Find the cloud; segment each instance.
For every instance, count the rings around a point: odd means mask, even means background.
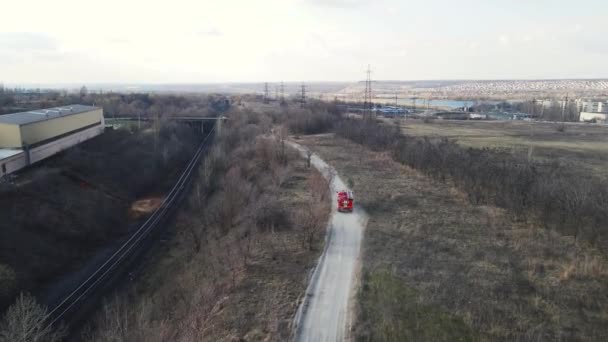
[[[58,41],[52,37],[41,33],[19,32],[0,32],[0,63],[9,64],[20,63],[27,60],[33,61],[50,60],[55,60],[61,57],[60,54]]]
[[[306,3],[319,6],[332,7],[336,8],[349,9],[361,7],[371,2],[372,1],[366,0],[302,0]]]
[[[207,37],[216,37],[223,36],[223,32],[222,32],[218,29],[214,27],[215,28],[212,28],[205,30],[198,31],[197,34],[198,36]]]
[[[107,43],[112,44],[122,45],[131,44],[132,42],[131,40],[123,38],[115,37],[114,37],[106,40]]]
[[[505,34],[503,34],[499,36],[499,40],[500,44],[504,46],[508,46],[510,43],[510,39],[509,35]]]
[[[23,50],[30,51],[54,51],[58,49],[58,44],[55,39],[47,35],[39,33],[19,32],[0,32],[0,50],[5,51],[11,51],[22,52]]]

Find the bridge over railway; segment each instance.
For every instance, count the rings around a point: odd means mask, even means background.
[[[162,120],[183,122],[193,126],[200,127],[201,132],[205,133],[210,131],[211,129],[215,129],[216,133],[221,132],[222,124],[228,118],[224,116],[212,117],[184,116],[170,116],[168,117],[163,117]],[[144,122],[153,121],[153,118],[145,117],[117,117],[113,118],[105,118],[106,127],[114,127],[121,122],[131,122],[135,121],[140,122]]]

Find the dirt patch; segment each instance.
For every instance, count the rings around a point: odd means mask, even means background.
[[[132,219],[138,219],[144,216],[146,216],[152,213],[161,206],[163,199],[164,198],[156,196],[158,197],[150,197],[138,200],[133,202],[129,210],[129,217]]]
[[[363,276],[360,295],[360,320],[355,334],[359,340],[504,340],[604,340],[608,335],[608,317],[603,310],[608,304],[608,278],[605,272],[606,258],[598,250],[529,222],[515,221],[506,211],[489,206],[472,206],[463,194],[448,183],[437,182],[393,161],[388,155],[372,152],[344,139],[314,136],[300,138],[299,143],[311,147],[326,161],[352,180],[358,201],[370,215],[363,246]],[[402,303],[382,299],[386,291],[396,295],[389,298],[401,298]]]

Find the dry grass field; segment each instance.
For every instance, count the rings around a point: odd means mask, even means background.
[[[373,152],[348,140],[329,135],[303,136],[298,142],[310,147],[354,185],[357,204],[363,206],[370,216],[364,241],[362,283],[359,293],[358,322],[355,334],[359,341],[393,341],[416,340],[451,341],[537,341],[541,340],[584,341],[599,341],[608,339],[608,316],[605,309],[608,305],[608,270],[605,256],[598,250],[551,230],[543,229],[531,222],[515,221],[509,213],[497,207],[472,205],[463,193],[447,183],[439,182],[393,160],[388,153]],[[441,129],[431,125],[429,129]]]
[[[608,179],[608,126],[592,124],[565,124],[565,131],[558,131],[559,123],[515,121],[473,121],[435,120],[429,123],[414,119],[397,121],[403,133],[412,136],[448,137],[464,147],[498,149],[528,155],[533,158],[544,160],[554,160],[564,164],[572,165]],[[394,124],[394,120],[384,119],[388,123]]]

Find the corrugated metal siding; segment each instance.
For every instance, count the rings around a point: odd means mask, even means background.
[[[58,118],[50,120],[33,123],[21,126],[21,137],[22,141],[29,145],[35,144],[39,142],[54,138],[75,130],[98,123],[103,124],[103,114],[101,108],[93,111]]]
[[[34,148],[29,151],[30,155],[30,163],[34,163],[47,158],[55,154],[101,134],[104,132],[104,126],[98,126],[96,127],[90,128],[53,141]]]
[[[19,126],[15,125],[4,124],[0,124],[0,148],[20,148],[22,144],[21,143],[21,138]]]

